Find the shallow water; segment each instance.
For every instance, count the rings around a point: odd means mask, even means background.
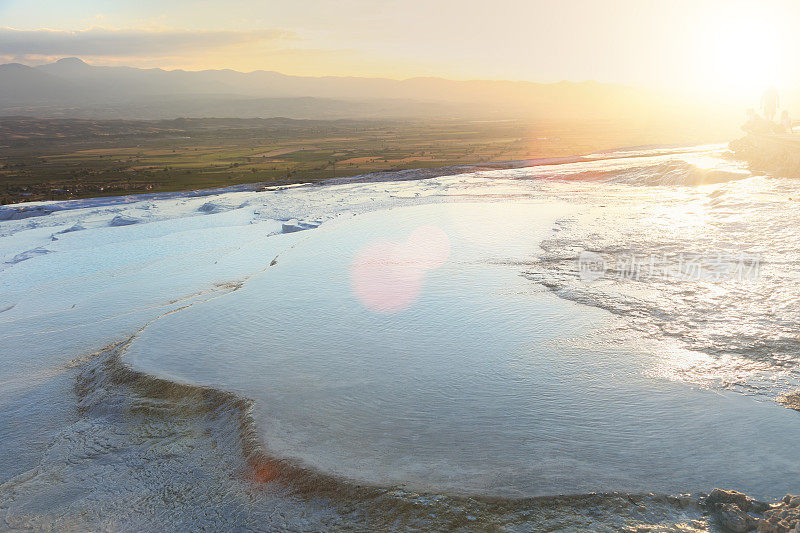
[[[798,388],[798,321],[797,182],[751,175],[716,147],[689,149],[623,151],[521,168],[484,170],[418,181],[405,172],[397,182],[369,179],[284,190],[91,202],[17,214],[0,223],[0,406],[0,511],[7,527],[149,530],[200,528],[482,528],[608,531],[638,527],[702,532],[714,528],[691,498],[639,497],[635,493],[699,493],[721,485],[767,499],[798,491],[798,414],[774,401]],[[743,255],[759,267],[743,279],[730,275]],[[581,258],[587,253],[605,268],[587,278]],[[551,495],[622,491],[611,495],[555,497]]]
[[[664,364],[658,350],[642,351],[638,331],[628,335],[624,324],[607,312],[560,299],[520,276],[520,267],[535,258],[541,241],[551,232],[554,221],[569,214],[570,207],[517,201],[501,206],[512,224],[486,228],[497,205],[447,204],[381,211],[318,230],[280,257],[277,264],[233,294],[160,320],[145,330],[129,347],[125,359],[136,368],[182,382],[214,386],[255,400],[254,417],[269,452],[351,480],[423,490],[523,497],[611,490],[673,492],[701,490],[714,484],[734,485],[759,497],[776,497],[800,488],[796,445],[800,432],[797,414],[778,406],[671,381],[653,371]],[[360,274],[352,262],[375,241],[404,242],[419,226],[439,228],[449,239],[449,255],[442,265],[427,272],[416,299],[389,314],[360,303],[351,278]],[[405,275],[429,256],[423,246],[399,266],[397,277],[381,279],[383,288],[395,282],[405,291],[413,290]],[[389,300],[397,291],[386,289],[382,295]]]

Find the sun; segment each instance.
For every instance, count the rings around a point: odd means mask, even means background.
[[[728,95],[750,95],[771,85],[780,85],[784,80],[788,50],[792,50],[790,44],[785,42],[782,23],[776,21],[766,13],[755,7],[751,9],[719,13],[705,23],[696,51],[700,81],[710,88],[722,91]]]

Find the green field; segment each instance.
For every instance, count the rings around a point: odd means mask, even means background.
[[[55,200],[97,196],[221,187],[243,183],[264,182],[279,184],[358,175],[373,172],[577,154],[627,145],[664,141],[635,130],[620,131],[605,123],[559,124],[537,124],[505,121],[495,122],[446,121],[416,122],[352,121],[318,121],[279,119],[181,119],[165,121],[78,120],[66,119],[50,120],[10,117],[0,118],[0,202],[4,204],[38,200]]]

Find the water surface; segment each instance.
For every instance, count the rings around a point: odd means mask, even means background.
[[[694,501],[717,485],[767,499],[798,491],[798,414],[775,402],[800,388],[799,237],[799,182],[751,174],[717,146],[663,150],[625,150],[431,178],[432,171],[408,171],[283,190],[89,200],[17,211],[0,223],[0,505],[0,527],[68,530],[263,529],[302,530],[358,529],[659,530],[714,531],[714,523]],[[653,257],[670,267],[682,258],[700,261],[701,275],[630,274],[629,260]],[[750,279],[717,278],[741,253],[760,259],[758,275]],[[606,268],[597,279],[583,280],[580,259],[587,251]]]
[[[213,386],[255,399],[255,419],[270,453],[357,482],[483,495],[532,496],[618,490],[672,492],[700,490],[714,484],[733,485],[760,497],[774,497],[799,488],[795,443],[800,436],[797,414],[773,404],[672,380],[658,374],[670,345],[649,342],[612,313],[559,298],[520,274],[538,257],[541,242],[572,209],[561,204],[518,201],[474,204],[455,203],[382,211],[318,229],[280,256],[276,264],[235,293],[163,319],[149,327],[132,344],[126,357],[137,369],[179,381]],[[432,238],[432,253],[423,244],[398,258],[397,276],[381,278],[387,300],[404,291],[419,293],[401,309],[374,307],[381,300],[361,302],[354,287],[358,261],[372,249],[377,263],[387,260],[380,243],[402,246],[420,228],[437,228],[448,238],[447,256],[440,266],[424,270],[421,289],[416,287],[418,265],[443,252],[439,237]]]

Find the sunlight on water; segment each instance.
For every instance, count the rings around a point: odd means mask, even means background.
[[[724,482],[755,494],[775,496],[794,487],[800,468],[794,461],[794,444],[800,433],[795,414],[776,405],[713,391],[700,379],[674,379],[679,373],[720,374],[729,367],[690,352],[664,352],[669,343],[652,343],[607,312],[556,298],[520,276],[519,266],[536,260],[541,240],[550,235],[556,221],[575,214],[572,207],[516,201],[502,206],[513,213],[514,225],[493,233],[491,248],[461,235],[467,227],[491,217],[496,204],[453,204],[380,212],[318,230],[267,272],[235,294],[155,323],[130,347],[126,360],[149,372],[234,391],[255,399],[256,421],[271,452],[319,470],[361,482],[477,494],[524,496],[617,490],[677,492]],[[704,469],[695,468],[698,456],[704,457]]]
[[[348,529],[380,528],[566,530],[636,529],[706,531],[714,528],[692,498],[636,495],[702,492],[721,485],[767,499],[800,490],[796,443],[800,434],[798,414],[800,320],[799,183],[750,174],[716,147],[611,152],[521,168],[478,171],[419,181],[371,181],[206,197],[64,203],[53,214],[25,213],[2,223],[0,278],[0,416],[0,509],[9,527],[49,529]]]

